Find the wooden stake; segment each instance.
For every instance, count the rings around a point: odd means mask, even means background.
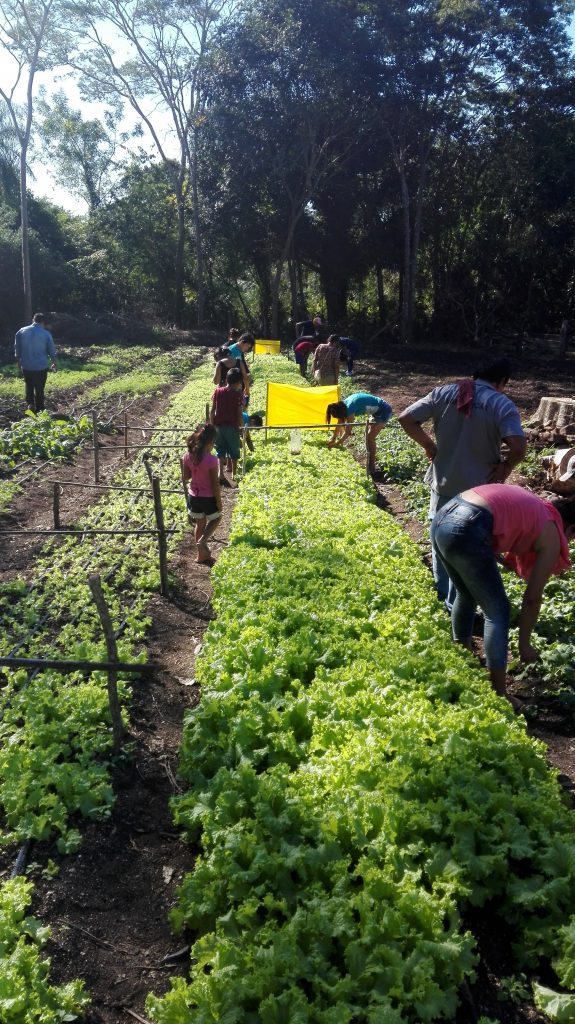
[[[94,479],[97,484],[99,481],[99,458],[98,435],[98,427],[97,414],[94,410],[92,413],[92,427],[93,439],[94,461]]]
[[[54,530],[60,530],[60,495],[61,491],[59,482],[54,482],[53,487],[53,512]]]
[[[169,597],[168,569],[167,564],[167,545],[159,478],[155,474],[152,478],[152,483],[154,506],[154,510],[158,535],[159,560],[160,574],[160,591],[163,597]]]
[[[87,580],[96,605],[105,637],[108,659],[112,663],[118,663],[117,646],[110,614],[102,591],[100,577],[96,575],[90,575]],[[121,716],[121,711],[117,688],[117,669],[108,669],[107,678],[108,697],[112,723],[114,755],[118,755],[121,749],[121,742],[124,731]]]
[[[124,458],[128,458],[129,453],[128,448],[128,418],[127,411],[124,411]]]

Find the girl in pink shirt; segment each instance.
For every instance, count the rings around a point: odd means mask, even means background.
[[[197,562],[209,565],[215,564],[207,542],[214,532],[221,516],[222,508],[218,458],[211,453],[215,443],[216,429],[210,424],[200,424],[187,439],[187,451],[181,462],[183,483],[188,483],[188,514],[190,521],[195,522],[195,539],[197,547]]]
[[[565,571],[570,565],[568,543],[575,538],[575,503],[566,501],[548,502],[518,486],[505,484],[486,484],[465,491],[448,502],[436,515],[431,530],[433,547],[453,582],[457,592],[452,611],[452,631],[456,641],[470,648],[475,609],[478,604],[485,616],[484,642],[486,661],[494,687],[499,694],[506,696],[506,670],[510,607],[497,564],[501,560],[528,581],[523,599],[519,622],[519,654],[524,662],[534,661],[538,656],[529,639],[538,616],[544,588],[550,576]]]

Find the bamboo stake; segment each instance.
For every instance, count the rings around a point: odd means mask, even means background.
[[[60,496],[61,492],[59,483],[54,482],[53,489],[53,512],[54,530],[60,530]]]
[[[99,458],[98,435],[98,428],[97,413],[93,411],[92,416],[93,448],[94,452],[94,479],[97,484],[99,481]]]
[[[54,669],[65,673],[79,671],[92,672],[114,668],[118,671],[137,674],[155,671],[155,666],[150,663],[146,664],[99,661],[65,660],[61,659],[27,658],[8,656],[1,656],[0,661],[0,666],[8,668],[23,668]]]
[[[113,754],[118,755],[121,749],[121,742],[124,730],[121,715],[121,711],[117,688],[117,646],[110,614],[102,590],[99,575],[89,575],[88,581],[98,612],[104,633],[109,661],[115,665],[108,670],[107,680],[108,698],[112,721],[113,741]]]
[[[163,511],[160,488],[160,480],[155,474],[152,478],[152,484],[154,504],[154,510],[157,528],[159,555],[160,577],[160,591],[163,597],[168,597],[169,593],[166,534],[164,522]]]

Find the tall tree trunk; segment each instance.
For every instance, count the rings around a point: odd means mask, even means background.
[[[379,262],[376,266],[377,291],[378,299],[378,312],[379,326],[383,328],[385,321],[385,311],[386,307],[384,286],[383,279],[383,269]]]
[[[32,298],[30,264],[29,237],[27,182],[27,145],[22,145],[20,160],[20,192],[21,226],[22,263],[23,279],[24,307],[24,314],[27,324],[32,321]]]
[[[303,270],[301,262],[297,260],[297,297],[298,299],[297,320],[303,319],[307,313],[304,289],[303,274]]]
[[[288,262],[290,288],[291,308],[291,317],[294,335],[295,337],[295,324],[299,321],[298,308],[298,299],[297,278],[296,263],[292,256]]]
[[[184,275],[185,220],[185,215],[183,191],[181,177],[179,177],[176,186],[177,224],[177,238],[175,258],[175,286],[174,309],[174,318],[176,326],[182,327],[184,299],[183,291]]]
[[[205,314],[205,280],[203,250],[203,238],[200,211],[198,173],[197,139],[194,143],[190,170],[191,175],[195,247],[196,263],[196,321],[198,329],[203,327]]]
[[[411,215],[409,189],[404,169],[402,165],[399,169],[403,224],[403,248],[400,323],[400,341],[407,344],[409,335],[409,314],[411,287],[410,275],[412,263],[411,256]]]

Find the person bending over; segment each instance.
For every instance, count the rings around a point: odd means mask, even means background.
[[[486,484],[468,489],[452,499],[437,512],[431,527],[433,548],[455,586],[455,598],[451,614],[453,639],[470,649],[476,605],[484,612],[484,643],[486,663],[496,693],[506,697],[506,672],[510,608],[497,562],[500,555],[504,555],[502,561],[527,581],[519,619],[519,653],[522,661],[531,662],[539,656],[531,644],[531,634],[539,613],[544,587],[551,575],[563,572],[570,567],[568,543],[575,538],[575,502],[559,499],[551,503],[516,485],[502,484]]]
[[[350,425],[358,415],[368,415],[368,428],[366,434],[367,458],[367,469],[371,476],[376,473],[376,438],[392,415],[392,409],[390,405],[379,397],[363,392],[353,394],[340,402],[328,404],[326,415],[326,423],[330,423],[332,419],[337,419],[338,423],[333,432],[332,437],[328,443],[328,448],[341,447],[352,433]]]

